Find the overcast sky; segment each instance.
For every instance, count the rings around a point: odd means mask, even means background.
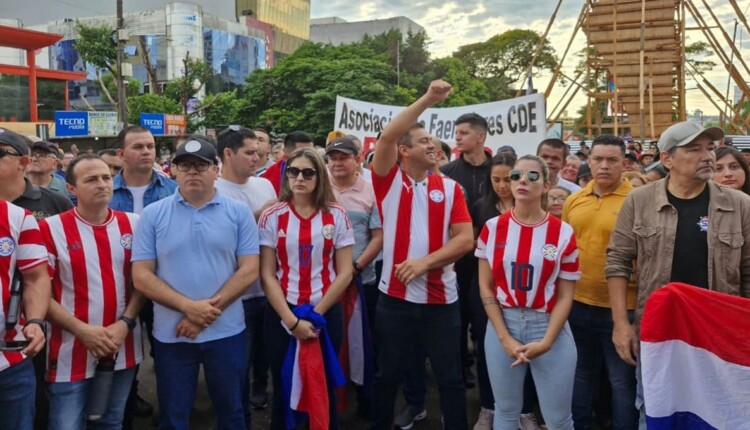
[[[425,28],[431,40],[430,50],[435,58],[449,55],[461,45],[485,40],[494,35],[513,28],[524,28],[543,32],[557,4],[556,0],[377,0],[312,0],[312,18],[335,16],[351,21],[386,18],[403,15],[415,21]],[[58,19],[100,15],[110,15],[115,13],[116,0],[0,0],[0,18],[19,18],[27,25],[35,25]],[[570,38],[584,0],[564,0],[549,36],[560,57]],[[207,13],[234,19],[234,0],[196,0]],[[734,13],[727,0],[707,0],[731,38],[734,24]],[[695,84],[688,83],[688,111],[700,108],[708,115],[715,115],[716,108],[696,89]],[[125,11],[150,10],[163,7],[167,0],[124,0]],[[723,94],[727,84],[727,73],[720,64],[708,77]],[[737,35],[737,44],[743,47],[743,58],[750,58],[750,37],[740,24]],[[572,54],[585,46],[585,37],[580,31],[571,49]],[[564,70],[572,74],[576,60],[569,54]],[[568,109],[571,115],[586,101],[582,98],[574,101]],[[565,89],[559,88],[551,95],[550,106],[554,105]],[[750,9],[750,0],[736,0],[743,12]],[[544,90],[548,80],[543,76],[535,80],[537,87]],[[689,31],[689,41],[703,40],[697,31]],[[694,1],[697,7],[703,11],[702,1]],[[704,17],[710,22],[710,16],[704,13]],[[689,21],[686,26],[690,27],[694,24]],[[741,66],[735,59],[735,66]]]

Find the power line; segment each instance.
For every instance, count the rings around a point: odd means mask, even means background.
[[[56,2],[70,6],[83,10],[88,10],[86,11],[94,12],[98,14],[105,15],[109,14],[109,11],[105,12],[87,7],[82,6],[78,4],[73,3],[63,0],[53,0]]]

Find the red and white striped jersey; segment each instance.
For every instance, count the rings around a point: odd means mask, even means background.
[[[41,221],[40,228],[49,254],[50,274],[52,278],[52,297],[67,311],[86,324],[106,327],[116,322],[123,314],[129,301],[131,289],[131,247],[139,216],[135,214],[111,210],[108,219],[100,225],[92,225],[79,216],[76,208]],[[82,341],[69,332],[56,325],[51,325],[47,348],[47,382],[74,382],[93,377],[97,360],[87,349]],[[115,370],[131,368],[144,359],[140,323],[129,333],[118,353]]]
[[[355,244],[353,230],[345,209],[337,204],[330,205],[330,212],[317,211],[308,218],[304,218],[297,213],[291,203],[281,202],[268,208],[262,215],[259,221],[260,237],[260,245],[275,248],[278,268],[277,274],[282,290],[288,303],[295,305],[311,303],[316,304],[321,300],[336,276],[334,250]]]
[[[492,270],[497,292],[497,298],[503,308],[522,307],[536,309],[543,312],[550,312],[554,307],[557,297],[556,280],[561,279],[576,281],[580,278],[578,252],[573,230],[570,225],[548,214],[543,221],[535,225],[526,225],[515,219],[511,210],[498,217],[490,219],[483,228],[478,238],[475,254],[478,258],[487,260]]]
[[[47,253],[37,223],[31,212],[0,199],[0,292],[2,296],[2,306],[0,306],[0,339],[6,341],[25,340],[22,330],[25,322],[21,314],[19,320],[13,329],[7,331],[5,325],[6,317],[9,311],[10,293],[10,287],[16,268],[22,272],[47,263]],[[20,352],[0,352],[0,371],[21,362],[26,356]]]
[[[394,266],[407,260],[422,258],[442,248],[450,239],[450,228],[451,224],[472,223],[464,196],[459,184],[451,179],[432,174],[419,183],[415,181],[395,164],[386,176],[381,177],[373,172],[372,179],[383,227],[384,244],[383,249],[383,268],[379,289],[390,296],[414,303],[429,304],[449,304],[458,300],[456,275],[452,264],[432,270],[405,285],[396,278]]]

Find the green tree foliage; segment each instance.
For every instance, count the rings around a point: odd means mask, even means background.
[[[102,77],[102,70],[105,70],[112,75],[116,74],[116,62],[117,54],[116,45],[112,37],[113,29],[107,25],[97,26],[89,26],[77,21],[76,30],[78,37],[74,43],[74,48],[79,54],[84,63],[89,64],[95,67],[97,80],[104,95],[111,104],[115,105],[117,100],[112,96],[117,94],[116,91],[110,92]]]
[[[438,78],[448,80],[454,87],[453,95],[439,106],[459,106],[481,103],[515,97],[514,86],[526,69],[541,37],[536,32],[525,30],[511,30],[481,43],[464,46],[452,57],[431,60],[428,48],[429,39],[424,32],[408,33],[404,39],[397,29],[378,35],[367,35],[360,42],[338,46],[309,43],[304,45],[293,54],[283,59],[272,69],[255,71],[247,79],[247,85],[240,93],[244,103],[239,107],[240,115],[238,122],[244,124],[268,124],[276,133],[301,129],[309,132],[321,143],[334,124],[336,95],[372,102],[404,106],[409,104],[425,91],[431,81]],[[546,42],[536,65],[535,72],[554,69],[557,64],[553,48]],[[211,120],[206,113],[206,125],[221,121],[220,117]],[[224,110],[231,113],[237,105],[233,104]],[[227,99],[216,104],[223,106]]]
[[[183,76],[168,82],[165,91],[165,95],[174,100],[177,100],[182,108],[182,113],[186,115],[187,111],[188,101],[200,91],[213,77],[213,72],[211,68],[208,64],[201,60],[189,57],[189,52],[187,57],[182,60],[183,66]]]
[[[277,132],[286,132],[294,130],[304,130],[314,135],[317,142],[322,142],[334,123],[336,95],[384,104],[405,105],[414,100],[414,95],[408,91],[399,90],[393,85],[394,71],[390,65],[363,43],[336,47],[310,43],[304,45],[293,54],[279,62],[273,69],[255,71],[247,79],[248,84],[244,90],[246,103],[242,110],[241,117],[244,124],[270,123]]]
[[[124,78],[126,86],[126,96],[127,98],[139,95],[140,93],[141,83],[139,79],[133,78]],[[115,77],[111,74],[108,73],[102,76],[102,81],[111,95],[112,95],[117,103],[117,89]]]
[[[541,40],[541,36],[534,31],[530,30],[514,29],[494,36],[486,41],[461,46],[453,55],[457,59],[461,60],[470,76],[481,79],[492,92],[493,99],[500,99],[514,97],[514,88],[523,77]],[[557,65],[557,60],[554,49],[547,39],[535,62],[533,72],[535,76],[544,70],[553,70]]]
[[[712,70],[717,64],[710,59],[714,54],[713,50],[707,42],[703,41],[698,41],[685,46],[685,54],[687,62],[691,64],[696,71],[700,73],[705,73]]]
[[[430,66],[430,55],[428,48],[429,38],[424,31],[413,33],[410,29],[404,38],[398,29],[393,29],[388,32],[373,36],[367,35],[357,44],[351,45],[369,48],[374,54],[374,59],[379,59],[387,62],[397,74],[394,78],[393,83],[403,87],[416,89],[418,93],[425,91],[430,81],[426,79]]]
[[[238,90],[213,94],[208,94],[197,107],[197,111],[201,113],[200,119],[196,121],[198,124],[207,128],[217,128],[233,124],[240,124],[241,120],[240,113],[244,106],[244,100],[238,97]]]
[[[78,37],[73,44],[74,48],[79,54],[82,60],[100,70],[105,69],[114,75],[117,55],[116,45],[112,37],[113,29],[107,25],[97,26],[90,26],[77,22],[75,27]]]
[[[484,83],[480,80],[472,78],[465,69],[461,61],[455,58],[448,57],[433,61],[430,65],[430,75],[441,78],[451,83],[453,87],[453,92],[451,96],[436,107],[449,107],[460,106],[483,103],[490,100],[490,94],[488,89]]]
[[[170,97],[154,94],[145,94],[132,97],[128,97],[127,101],[128,113],[128,123],[133,124],[140,124],[140,113],[155,113],[178,114],[182,114],[182,108],[179,103]]]

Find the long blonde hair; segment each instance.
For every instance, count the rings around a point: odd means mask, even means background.
[[[515,165],[519,162],[525,160],[533,161],[539,164],[542,172],[543,185],[549,182],[549,171],[548,167],[546,163],[542,158],[535,155],[528,154],[524,155],[517,159]],[[543,191],[541,198],[541,206],[543,210],[547,211],[547,205],[548,191]]]

